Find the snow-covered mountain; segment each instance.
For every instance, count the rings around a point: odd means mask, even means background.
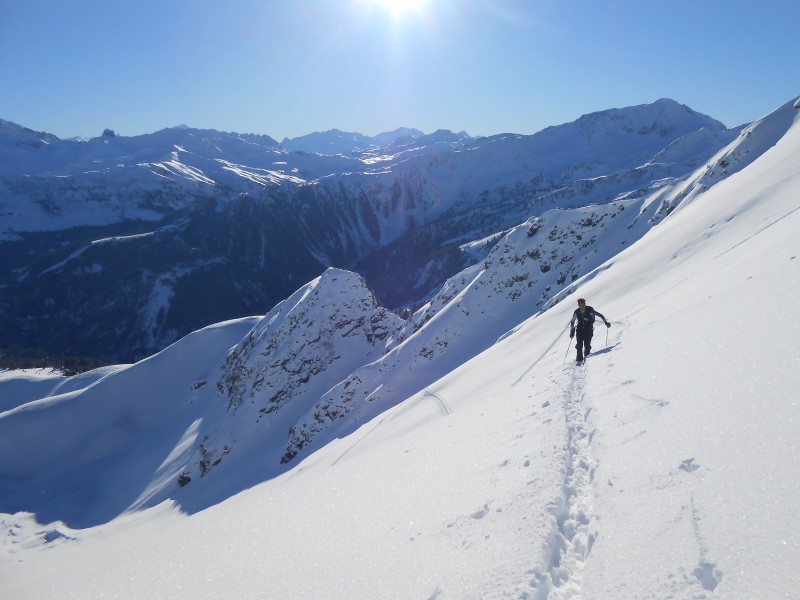
[[[7,345],[39,346],[56,353],[96,356],[111,361],[131,361],[147,356],[208,323],[263,312],[330,267],[357,270],[387,306],[415,308],[431,298],[446,280],[487,253],[498,234],[548,210],[614,202],[642,196],[695,170],[740,133],[668,99],[653,104],[599,112],[531,136],[508,134],[474,140],[444,130],[422,137],[395,137],[408,131],[389,132],[390,145],[337,156],[290,151],[270,137],[177,127],[130,139],[109,132],[87,141],[63,140],[0,121],[0,146],[6,159],[0,167],[0,245],[0,335]]]
[[[94,423],[59,434],[60,422],[51,422],[49,451],[74,453],[64,447],[76,434],[88,442],[84,449],[77,452],[54,481],[52,472],[42,466],[51,459],[46,453],[38,458],[37,469],[43,476],[23,485],[5,486],[27,472],[28,464],[0,476],[0,494],[26,509],[86,526],[99,523],[132,502],[143,506],[181,492],[193,506],[220,501],[229,490],[208,485],[205,478],[222,462],[243,490],[284,469],[278,460],[287,442],[287,431],[316,399],[360,366],[381,357],[388,340],[399,331],[403,323],[397,316],[376,305],[362,278],[352,273],[329,268],[322,276],[307,284],[260,319],[248,318],[206,328],[178,341],[156,357],[112,371],[114,377],[84,375],[85,386],[76,391],[59,384],[47,394],[88,406],[114,396],[113,406],[107,405]],[[112,439],[118,440],[104,450],[101,461],[117,462],[124,455],[134,465],[150,445],[176,438],[183,438],[182,451],[160,467],[158,480],[146,484],[129,473],[118,472],[119,482],[108,487],[110,474],[101,470],[86,472],[84,458]],[[22,412],[17,433],[1,441],[2,451],[18,446],[33,423]],[[163,384],[175,360],[186,366],[175,372],[169,408],[164,407]],[[76,495],[62,494],[56,489],[67,479]],[[143,378],[155,387],[146,389],[130,383]],[[253,454],[263,456],[265,461],[246,467]],[[35,508],[27,504],[30,498],[39,498]]]
[[[607,204],[549,210],[465,252],[485,257],[451,279],[404,323],[377,304],[361,276],[331,268],[261,316],[225,322],[196,331],[150,358],[65,379],[52,373],[0,373],[0,559],[0,596],[13,598],[84,597],[241,598],[704,598],[785,598],[799,589],[800,537],[791,525],[800,517],[800,494],[792,455],[800,427],[796,398],[800,373],[790,345],[800,332],[791,300],[799,290],[797,232],[800,222],[800,114],[793,101],[751,125],[690,174]],[[610,319],[611,329],[597,327],[592,357],[576,368],[566,326],[579,295]]]
[[[426,135],[417,129],[403,127],[389,132],[384,132],[371,137],[356,132],[345,132],[335,129],[324,132],[317,132],[294,138],[285,138],[280,144],[291,151],[299,151],[324,155],[346,155],[384,148],[399,143],[407,143]]]
[[[448,280],[435,297],[404,322],[377,304],[361,276],[330,268],[260,317],[228,321],[196,331],[148,359],[67,378],[45,373],[0,373],[0,595],[15,598],[75,597],[458,598],[790,598],[800,585],[794,566],[800,558],[800,538],[791,524],[800,516],[800,495],[791,451],[800,431],[796,399],[800,368],[789,347],[800,331],[792,314],[798,283],[800,113],[791,102],[750,126],[693,172],[649,191],[599,205],[549,210],[468,251],[485,258]],[[566,327],[577,297],[584,296],[613,323],[595,332],[594,353],[583,367],[575,367]]]

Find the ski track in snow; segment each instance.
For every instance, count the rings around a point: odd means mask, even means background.
[[[331,463],[331,467],[335,466],[340,461],[356,446],[360,443],[376,430],[379,428],[382,423],[399,411],[402,405],[398,405],[391,410],[386,412],[375,424],[360,437],[353,442],[348,448]]]
[[[331,467],[335,465],[347,455],[351,450],[379,428],[383,422],[392,417],[403,408],[402,403],[385,413],[375,424],[351,445],[335,460],[331,463]],[[450,407],[442,396],[437,393],[432,391],[428,388],[424,388],[424,393],[422,397],[434,400],[438,405],[443,416],[449,416],[451,413]]]
[[[447,416],[451,414],[451,412],[447,404],[443,398],[438,394],[426,388],[424,391],[425,397],[431,398],[437,401],[439,405],[442,412],[443,416]]]
[[[533,585],[536,590],[533,600],[576,600],[582,597],[582,577],[584,566],[590,555],[597,533],[594,523],[594,506],[591,486],[596,465],[593,465],[590,450],[593,433],[588,422],[591,409],[585,411],[583,406],[585,378],[587,365],[583,364],[567,367],[571,374],[564,396],[564,408],[567,433],[567,455],[565,469],[564,493],[561,505],[555,507],[554,513],[557,519],[557,527],[552,545],[552,556],[545,572],[536,571]]]

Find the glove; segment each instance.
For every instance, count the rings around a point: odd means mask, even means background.
[[[569,336],[571,339],[574,338],[574,328],[571,328],[570,330],[570,334]]]
[[[611,326],[612,325],[608,322],[605,323],[605,324],[607,328],[610,328]]]

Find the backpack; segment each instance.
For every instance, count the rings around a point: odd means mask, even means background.
[[[579,309],[576,309],[575,313],[577,317],[577,326],[581,327],[587,324],[591,330],[593,328],[595,320],[595,313],[593,307],[586,305],[586,316],[582,318]]]

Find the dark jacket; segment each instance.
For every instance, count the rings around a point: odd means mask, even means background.
[[[593,324],[597,316],[606,324],[608,324],[606,318],[592,307],[587,305],[585,311],[581,312],[579,308],[574,311],[570,324],[571,330],[575,329],[579,333],[591,333],[593,330]]]

